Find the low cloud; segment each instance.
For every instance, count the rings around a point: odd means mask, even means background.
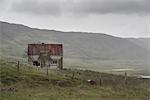
[[[45,14],[43,15],[47,14],[56,15],[60,15],[61,11],[61,10],[59,2],[53,1],[48,1],[42,2],[42,0],[41,1],[39,0],[22,0],[21,2],[17,2],[13,3],[12,8],[12,10],[20,13],[28,13],[41,15]]]
[[[24,13],[40,14],[43,15],[56,15],[67,14],[69,13],[77,15],[78,14],[83,14],[87,15],[96,14],[110,14],[108,13],[115,14],[147,14],[149,13],[150,5],[150,1],[148,0],[76,0],[78,1],[72,0],[45,0],[47,1],[39,0],[22,0],[21,2],[17,2],[13,3],[11,8],[12,8],[13,11]]]
[[[88,1],[79,2],[74,4],[74,7],[71,7],[72,11],[73,12],[77,13],[92,14],[106,14],[110,13],[115,14],[147,14],[149,9],[149,2],[150,4],[149,0],[86,0]]]
[[[0,3],[0,8],[6,5],[7,2],[5,0],[1,0]]]

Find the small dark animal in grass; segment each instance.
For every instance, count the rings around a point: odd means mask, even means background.
[[[96,85],[96,82],[93,80],[87,80],[87,82],[91,85]]]

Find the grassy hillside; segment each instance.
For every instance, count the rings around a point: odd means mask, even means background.
[[[134,42],[127,39],[123,38],[116,37],[104,34],[89,33],[77,32],[64,32],[51,30],[37,29],[31,28],[23,25],[6,23],[7,22],[0,22],[0,27],[1,45],[0,47],[2,51],[5,55],[22,57],[22,56],[27,48],[27,44],[32,43],[44,42],[47,43],[62,43],[64,46],[64,57],[67,58],[96,59],[100,59],[98,60],[104,59],[108,60],[117,59],[148,59],[148,47],[144,48],[139,45],[135,43],[133,43],[137,40],[133,38]],[[145,41],[141,43],[144,45]],[[140,42],[139,40],[138,43]]]
[[[64,47],[64,66],[67,68],[74,68],[92,70],[96,71],[100,71],[113,73],[119,73],[115,71],[117,69],[128,69],[130,70],[125,70],[121,72],[118,72],[121,73],[127,71],[132,75],[140,75],[138,74],[150,75],[149,70],[150,69],[149,62],[150,64],[149,55],[149,46],[150,40],[149,38],[137,39],[131,38],[129,39],[116,37],[104,34],[89,33],[77,32],[64,32],[52,30],[37,29],[18,24],[13,24],[4,22],[0,22],[0,54],[1,58],[7,58],[5,59],[13,58],[21,60],[27,61],[27,58],[23,58],[26,53],[25,52],[27,49],[27,44],[30,43],[37,43],[41,42],[50,43],[62,43]]]
[[[37,69],[25,64],[20,64],[20,70],[18,73],[16,66],[16,62],[10,62],[2,60],[0,62],[0,74],[1,78],[0,82],[0,86],[1,92],[0,90],[1,97],[0,95],[0,100],[149,100],[149,96],[150,92],[149,82],[150,80],[146,80],[138,79],[134,77],[127,77],[127,85],[124,84],[124,76],[120,75],[109,74],[85,70],[66,69],[62,70],[53,69],[49,69],[49,73],[48,77],[45,73],[46,69]],[[91,85],[87,83],[88,78],[93,80],[98,84],[96,85]],[[100,76],[102,80],[102,84],[100,87],[99,82]]]

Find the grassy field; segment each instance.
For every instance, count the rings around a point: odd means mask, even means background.
[[[64,68],[72,69],[76,69],[89,70],[101,72],[110,73],[115,74],[124,75],[125,71],[126,73],[127,71],[128,75],[133,76],[146,75],[150,75],[150,68],[149,63],[150,65],[150,61],[149,59],[145,59],[141,60],[133,59],[132,60],[128,59],[129,60],[125,59],[124,60],[122,59],[109,60],[101,59],[82,59],[68,58],[64,58]],[[0,55],[1,59],[5,60],[9,59],[9,61],[18,61],[18,60],[22,62],[23,63],[27,63],[27,56],[17,57],[19,56],[12,56]]]
[[[111,74],[86,70],[68,69],[61,70],[55,69],[49,69],[49,73],[50,74],[46,75],[46,69],[36,68],[34,68],[26,64],[20,64],[20,68],[19,72],[17,71],[16,62],[10,62],[2,60],[0,62],[0,77],[1,75],[0,82],[0,100],[149,100],[150,98],[150,88],[149,84],[150,80],[136,79],[138,78],[132,77],[127,77],[127,85],[125,85],[124,76],[120,75]],[[97,84],[95,85],[91,85],[87,83],[88,78],[94,80]],[[99,81],[101,77],[102,83],[100,87]]]
[[[130,59],[126,60],[128,59],[120,59],[110,60],[94,59],[64,59],[64,64],[66,68],[79,69],[84,69],[96,71],[109,73],[118,74],[122,74],[122,76],[125,72],[129,73],[127,74],[131,76],[146,75],[150,75],[150,68],[149,63],[150,65],[150,60],[146,59],[141,60],[133,59],[132,60]]]

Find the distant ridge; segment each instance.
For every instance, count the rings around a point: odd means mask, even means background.
[[[121,37],[109,35],[105,33],[101,33],[89,32],[84,32],[72,31],[68,31],[64,32],[66,31],[62,31],[51,29],[46,29],[34,28],[21,24],[12,23],[1,21],[0,22],[0,23],[7,24],[20,26],[25,27],[32,29],[46,31],[52,31],[64,33],[70,33],[83,34],[101,34],[109,36],[121,38]]]

